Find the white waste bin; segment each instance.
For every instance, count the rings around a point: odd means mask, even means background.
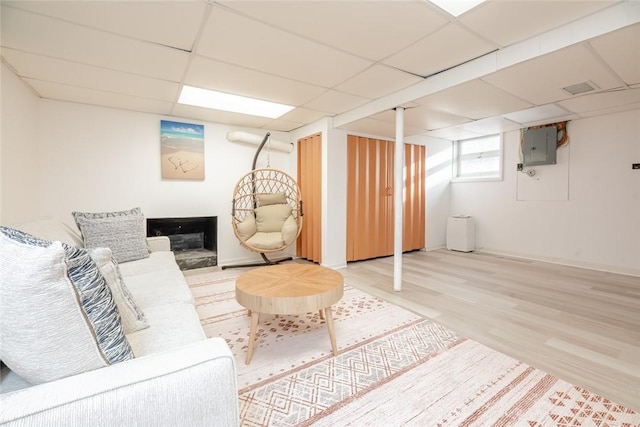
[[[450,250],[466,252],[472,252],[475,248],[475,226],[473,217],[466,215],[457,215],[448,218],[446,240],[446,248]]]

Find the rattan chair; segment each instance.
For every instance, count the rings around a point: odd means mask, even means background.
[[[232,204],[232,228],[241,245],[249,250],[260,254],[264,262],[259,264],[249,264],[222,266],[223,269],[227,268],[277,264],[283,261],[293,259],[290,257],[271,261],[265,254],[281,251],[295,243],[301,231],[303,223],[303,204],[300,190],[296,182],[291,176],[280,170],[269,168],[255,169],[255,158],[254,169],[239,179],[234,189]],[[256,159],[263,143],[256,154]]]

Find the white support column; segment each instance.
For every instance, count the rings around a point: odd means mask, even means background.
[[[404,179],[404,107],[396,107],[396,130],[395,147],[394,176],[394,291],[402,291],[402,286],[403,225],[403,201]]]

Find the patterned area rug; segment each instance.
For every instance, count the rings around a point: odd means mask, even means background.
[[[343,299],[334,306],[334,319],[339,355],[333,357],[325,321],[316,313],[279,316],[261,315],[254,357],[250,365],[245,364],[250,322],[247,311],[235,301],[234,279],[242,272],[221,271],[187,276],[206,335],[225,338],[237,360],[241,426],[358,426],[373,425],[396,426],[607,426],[640,427],[639,414],[463,337],[429,320],[346,285]]]

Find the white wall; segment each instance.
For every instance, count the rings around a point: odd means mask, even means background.
[[[346,133],[338,129],[333,129],[331,118],[326,118],[291,132],[291,137],[293,141],[318,133],[322,133],[322,248],[322,265],[332,268],[341,268],[346,266],[346,170],[347,162]]]
[[[0,70],[1,79],[0,84],[1,95],[0,120],[1,125],[0,142],[0,223],[9,224],[36,217],[40,214],[40,198],[41,192],[40,185],[40,159],[38,153],[38,97],[2,62]]]
[[[565,164],[536,166],[539,177],[563,186],[567,178],[560,174],[544,174],[552,168],[568,168],[568,200],[550,200],[556,198],[550,191],[548,200],[517,200],[517,174],[519,131],[505,134],[504,180],[499,182],[453,183],[451,193],[451,214],[464,213],[474,215],[476,222],[476,248],[484,251],[544,260],[583,267],[640,275],[640,171],[631,169],[631,163],[640,161],[640,110],[572,121],[568,125],[569,145],[558,159]]]
[[[426,194],[426,214],[425,239],[427,251],[445,247],[446,241],[446,228],[447,220],[450,215],[450,201],[452,166],[452,142],[444,140],[419,136],[405,138],[406,143],[425,145],[427,153]]]
[[[37,154],[40,164],[40,182],[29,187],[40,187],[41,207],[38,215],[58,218],[69,224],[73,224],[71,211],[111,211],[140,206],[147,217],[218,216],[218,263],[222,265],[259,259],[258,255],[242,248],[238,243],[231,228],[231,200],[235,184],[240,177],[249,171],[257,147],[229,142],[225,137],[228,130],[244,130],[261,135],[266,131],[254,129],[240,129],[220,124],[197,122],[205,125],[205,180],[198,181],[162,180],[160,170],[160,119],[190,122],[195,121],[135,112],[41,99],[38,103],[37,138]],[[272,151],[269,156],[271,166],[292,174],[290,166],[295,165],[295,154]],[[12,217],[29,209],[28,199],[23,196],[21,208],[11,209]],[[266,167],[267,153],[262,151],[257,167]],[[288,141],[288,134],[272,132],[274,139]]]

